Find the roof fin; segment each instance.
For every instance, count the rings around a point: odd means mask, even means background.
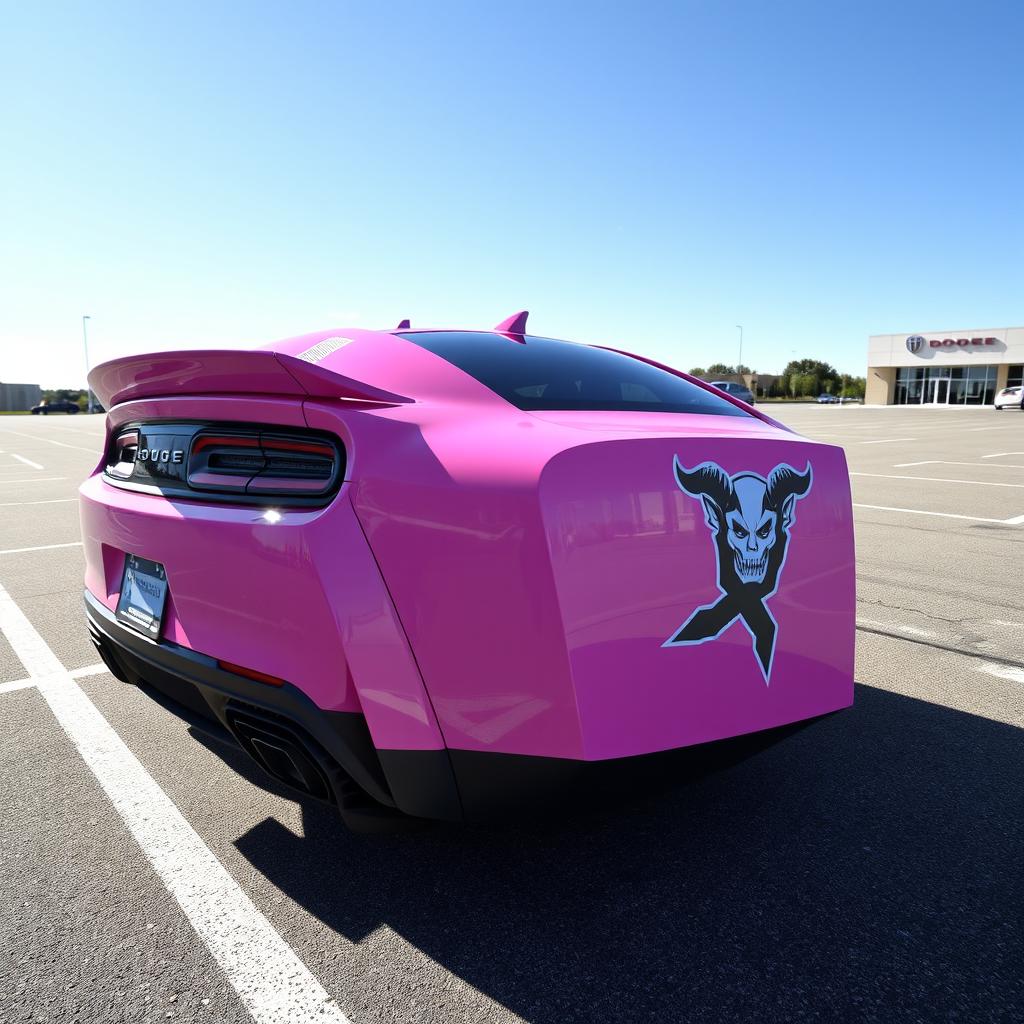
[[[407,318],[401,320],[395,329],[398,330],[409,329],[411,325],[410,320]]]
[[[516,313],[504,320],[494,327],[494,331],[501,333],[519,335],[525,334],[528,312],[524,310]]]

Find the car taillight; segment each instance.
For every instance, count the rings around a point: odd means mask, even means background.
[[[233,663],[218,659],[217,663],[218,667],[234,674],[240,675],[249,679],[274,686],[285,686],[285,680],[279,677],[274,676]]]
[[[193,439],[188,464],[188,483],[190,487],[204,491],[245,493],[249,495],[314,497],[328,493],[336,484],[341,463],[338,451],[332,442],[315,438],[302,438],[265,432],[239,433],[214,431],[199,434]]]
[[[134,469],[139,443],[139,430],[129,430],[123,432],[116,437],[113,450],[113,456],[106,468],[107,473],[117,478],[126,479],[130,477]]]

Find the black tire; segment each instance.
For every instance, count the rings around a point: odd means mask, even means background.
[[[73,407],[67,410],[67,411],[69,415],[72,414],[76,414],[80,411],[77,407]]]

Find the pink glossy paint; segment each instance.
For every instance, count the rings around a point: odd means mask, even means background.
[[[114,608],[125,551],[161,561],[167,568],[172,603],[164,634],[175,643],[291,680],[325,710],[363,710],[378,748],[455,748],[588,759],[620,757],[736,735],[819,715],[851,704],[854,624],[853,533],[847,470],[841,449],[808,441],[766,419],[636,413],[521,412],[446,361],[391,333],[339,329],[284,341],[259,352],[137,356],[93,371],[101,401],[124,397],[109,415],[109,430],[133,420],[181,418],[307,426],[336,433],[348,452],[346,482],[334,503],[318,511],[286,511],[276,525],[263,521],[259,509],[207,505],[117,490],[95,474],[81,488],[88,589]],[[680,490],[672,470],[676,456],[687,465],[713,460],[727,472],[767,474],[780,463],[813,467],[814,485],[799,504],[778,589],[767,603],[779,626],[768,684],[753,655],[750,635],[738,620],[715,639],[684,648],[663,645],[694,608],[717,598],[715,551],[701,502]],[[311,350],[325,354],[314,363],[301,356]]]

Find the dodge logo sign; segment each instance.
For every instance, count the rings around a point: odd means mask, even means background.
[[[916,335],[915,336],[911,336],[906,339],[906,349],[912,354],[918,354],[924,346],[925,340],[922,336]]]

